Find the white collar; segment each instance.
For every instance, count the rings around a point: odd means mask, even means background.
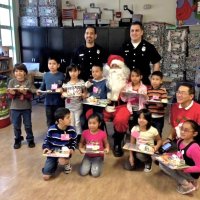
[[[193,106],[194,102],[193,99],[190,104],[186,107],[184,108],[182,107],[181,103],[180,105],[179,103],[179,108],[183,108],[184,109],[187,110],[188,110]]]
[[[131,42],[134,47],[134,48],[138,48],[137,47],[140,43],[142,41],[136,42],[138,43]]]

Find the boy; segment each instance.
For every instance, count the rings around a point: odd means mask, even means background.
[[[55,120],[54,117],[54,113],[57,108],[64,106],[64,101],[61,97],[61,94],[58,92],[61,92],[60,88],[61,88],[65,78],[63,73],[58,71],[58,69],[60,66],[60,65],[57,59],[52,57],[48,59],[48,67],[50,71],[46,73],[45,74],[43,78],[43,82],[38,91],[37,90],[37,94],[40,94],[42,89],[42,91],[50,91],[49,93],[47,92],[45,100],[46,111],[47,125],[48,127],[54,124]],[[54,92],[52,95],[51,92]]]
[[[92,75],[93,79],[86,82],[85,85],[87,89],[88,87],[89,96],[93,96],[98,99],[107,99],[107,94],[108,90],[107,85],[107,81],[103,76],[103,67],[100,65],[93,65],[92,68]]]
[[[98,64],[96,64],[92,66],[92,75],[93,79],[86,82],[85,85],[89,93],[90,98],[91,97],[93,97],[96,99],[107,99],[107,94],[109,90],[107,87],[107,81],[103,76],[103,69],[102,65]],[[99,113],[102,119],[103,117],[103,110],[104,108],[96,106],[84,105],[84,110],[86,110],[86,118],[88,119],[89,116],[93,113]],[[103,128],[104,125],[102,124],[101,128]],[[86,126],[85,129],[87,128]]]
[[[57,123],[49,127],[47,134],[42,147],[43,149],[43,153],[46,153],[51,152],[54,150],[61,150],[63,146],[64,147],[68,147],[70,151],[70,155],[69,158],[67,158],[47,157],[47,159],[44,168],[42,169],[43,175],[43,179],[45,180],[49,180],[56,170],[59,162],[60,165],[64,165],[64,171],[67,175],[68,174],[72,171],[72,168],[69,162],[70,158],[72,155],[76,147],[77,141],[76,143],[77,135],[74,128],[75,127],[70,126],[71,121],[69,109],[65,108],[58,108],[55,112],[54,116]]]
[[[151,112],[152,116],[152,126],[154,126],[158,131],[161,137],[162,137],[162,130],[164,126],[164,113],[166,104],[164,104],[164,102],[167,103],[168,101],[167,97],[167,93],[166,89],[161,87],[163,82],[163,75],[161,71],[154,71],[151,75],[151,89],[150,87],[147,91],[148,99],[151,100],[163,102],[163,103],[148,102],[147,107],[150,112]]]
[[[15,78],[14,78],[9,81],[8,88],[8,95],[11,99],[11,104],[10,108],[11,112],[11,118],[13,125],[15,138],[14,149],[19,149],[21,146],[21,141],[24,139],[22,135],[21,128],[22,119],[24,120],[23,121],[26,133],[26,139],[28,143],[28,147],[31,148],[35,147],[34,138],[32,130],[31,113],[32,104],[31,103],[32,97],[32,93],[35,93],[36,91],[33,84],[29,81],[26,77],[28,73],[26,66],[23,64],[15,64],[14,69],[14,74]]]

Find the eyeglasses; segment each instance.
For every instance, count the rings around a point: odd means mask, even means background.
[[[192,130],[180,128],[181,133],[182,132],[187,132],[185,133],[191,132],[195,132]]]
[[[176,91],[176,94],[179,95],[184,95],[182,96],[186,95],[189,95],[189,93],[185,91]]]

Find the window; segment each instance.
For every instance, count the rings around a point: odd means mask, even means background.
[[[1,0],[0,3],[0,45],[3,46],[8,46],[9,48],[9,56],[12,57],[13,57],[13,61],[16,62],[15,44],[14,32],[13,19],[13,15],[12,11],[13,1],[11,0]]]

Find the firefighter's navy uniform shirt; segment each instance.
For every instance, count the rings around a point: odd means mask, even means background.
[[[76,64],[76,65],[80,66],[81,70],[81,78],[85,81],[89,80],[87,79],[92,79],[92,74],[91,70],[93,65],[101,65],[106,62],[107,57],[106,57],[104,52],[102,48],[99,45],[95,44],[94,47],[88,48],[84,45],[81,45],[75,52],[73,57],[72,58],[72,63]]]
[[[145,40],[142,40],[139,45],[135,48],[134,47],[131,42],[125,43],[123,44],[122,49],[122,56],[124,57],[126,65],[128,66],[130,70],[133,68],[139,68],[143,76],[143,78],[142,80],[144,84],[149,85],[150,85],[149,76],[151,72],[150,63],[154,64],[160,61],[161,59],[161,57],[154,46]]]

